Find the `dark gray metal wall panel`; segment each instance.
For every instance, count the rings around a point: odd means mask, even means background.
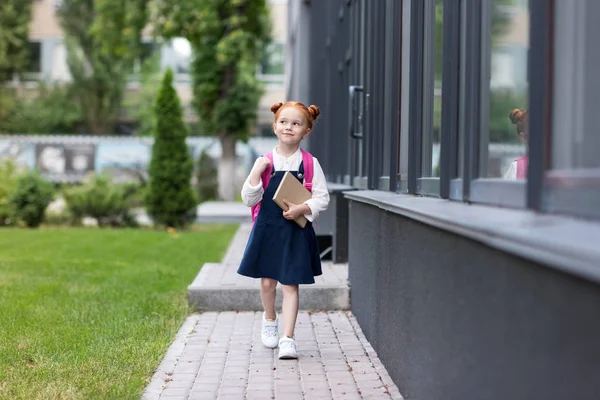
[[[345,198],[343,192],[334,192],[331,198],[334,205],[335,203],[336,211],[336,218],[334,224],[333,239],[332,237],[333,256],[332,261],[335,263],[348,263],[348,199]]]
[[[490,248],[470,240],[382,210],[376,207],[350,201],[349,268],[352,308],[362,328],[406,399],[450,400],[479,399],[597,399],[600,393],[600,317],[600,286]]]
[[[330,196],[330,201],[328,209],[319,214],[316,224],[313,225],[316,235],[332,235],[333,233],[336,216],[336,204],[333,196]]]
[[[361,212],[353,212],[352,207],[363,207],[354,202],[349,202],[349,281],[351,288],[351,297],[352,311],[357,317],[360,322],[363,331],[373,346],[376,346],[378,338],[376,334],[377,307],[376,300],[377,257],[379,252],[370,250],[360,254],[359,248],[364,252],[364,241],[371,242],[380,235],[380,213],[375,212],[375,208]],[[360,218],[368,218],[368,223],[364,224]]]

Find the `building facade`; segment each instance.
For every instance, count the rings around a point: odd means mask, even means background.
[[[320,106],[322,113],[310,137],[309,148],[321,162],[333,191],[343,190],[330,211],[336,227],[346,217],[347,252],[353,313],[406,399],[596,399],[600,393],[600,321],[596,316],[600,307],[600,139],[600,114],[595,110],[600,90],[600,48],[596,44],[600,36],[600,3],[594,0],[332,0],[324,1],[292,0],[289,5],[287,97]]]

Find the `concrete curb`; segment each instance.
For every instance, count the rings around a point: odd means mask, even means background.
[[[236,216],[222,216],[216,215],[214,216],[201,216],[197,217],[195,222],[199,223],[208,224],[239,224],[252,222],[250,217]]]
[[[242,224],[234,236],[225,255],[220,263],[205,263],[188,289],[188,302],[194,311],[261,311],[263,308],[260,297],[260,285],[259,280],[240,276],[237,272],[237,267],[241,261],[246,244],[251,231],[251,224]],[[300,285],[300,310],[320,310],[343,311],[350,310],[350,289],[348,283],[348,270],[347,265],[324,262],[322,266],[323,274],[315,279],[316,283],[309,285]],[[276,302],[276,307],[281,309],[283,295],[278,284]]]
[[[188,290],[188,302],[195,311],[262,311],[263,307],[261,301],[259,291],[256,287],[230,287],[232,288],[197,286],[189,285]],[[322,285],[311,287],[314,285],[301,285],[299,310],[336,310],[343,311],[350,310],[350,288],[341,286],[328,286]],[[276,308],[281,309],[283,295],[280,287],[277,287]]]

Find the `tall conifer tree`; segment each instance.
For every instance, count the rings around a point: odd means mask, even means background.
[[[157,98],[155,106],[155,116],[154,141],[149,169],[150,179],[149,189],[146,200],[147,210],[156,223],[170,227],[182,227],[186,225],[193,213],[196,202],[195,194],[191,186],[191,180],[193,169],[193,162],[186,142],[187,128],[184,122],[180,102],[176,92],[172,85],[173,77],[173,72],[169,68],[164,76]]]

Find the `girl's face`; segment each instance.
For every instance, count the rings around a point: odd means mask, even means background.
[[[292,145],[296,145],[310,134],[311,129],[308,126],[308,121],[302,112],[295,107],[287,107],[281,111],[278,118],[273,127],[276,135],[281,143]]]

